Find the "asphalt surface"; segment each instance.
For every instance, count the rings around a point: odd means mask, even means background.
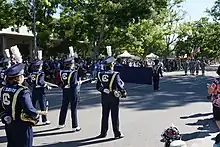
[[[79,132],[73,133],[71,130],[70,111],[68,114],[65,128],[60,130],[56,130],[58,123],[59,110],[62,98],[62,94],[60,89],[53,89],[47,92],[47,96],[50,106],[48,117],[52,124],[47,126],[38,126],[34,127],[35,136],[34,141],[34,146],[39,147],[73,147],[77,146],[108,147],[160,147],[164,145],[160,141],[161,137],[160,136],[164,129],[170,126],[173,124],[178,127],[183,137],[189,147],[211,147],[213,143],[212,139],[216,134],[216,127],[211,114],[212,110],[211,103],[206,99],[207,93],[206,83],[211,83],[213,76],[216,76],[215,72],[209,71],[206,76],[182,76],[183,72],[178,72],[166,73],[164,78],[161,81],[161,90],[157,92],[154,92],[151,85],[125,84],[128,92],[128,99],[121,99],[120,110],[120,126],[125,138],[118,140],[112,139],[113,135],[110,120],[109,122],[110,126],[107,138],[103,139],[94,139],[95,136],[99,135],[100,129],[100,120],[101,116],[100,97],[99,93],[95,89],[95,84],[86,84],[82,86],[78,115],[79,115],[79,123],[82,130]],[[0,147],[5,147],[7,142],[4,131],[4,126],[0,123]]]

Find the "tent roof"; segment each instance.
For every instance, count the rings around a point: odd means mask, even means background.
[[[129,53],[127,52],[129,51],[125,51],[117,57],[120,57],[118,58],[129,57],[134,57],[134,55],[132,55]]]
[[[127,51],[125,49],[124,53],[123,53],[116,58],[131,58],[136,60],[140,60],[140,58],[136,56],[131,54]]]
[[[150,53],[150,54],[145,57],[148,58],[158,58],[160,57],[154,54],[155,53]]]

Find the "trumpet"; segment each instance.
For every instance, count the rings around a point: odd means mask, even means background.
[[[42,115],[47,115],[48,112],[46,111],[37,111],[37,114],[39,114],[35,117],[28,116],[26,113],[21,113],[21,117],[20,115],[21,120],[31,123],[32,125],[36,125],[39,121],[39,116]]]

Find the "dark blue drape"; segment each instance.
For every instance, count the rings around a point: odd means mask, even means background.
[[[115,66],[115,71],[116,71],[120,72],[120,76],[123,81],[128,83],[143,84],[147,84],[152,85],[152,68],[148,67],[123,67],[117,66],[116,68]]]

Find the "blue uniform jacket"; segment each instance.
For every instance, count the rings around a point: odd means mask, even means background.
[[[12,117],[12,123],[13,121],[18,122],[25,122],[34,125],[38,122],[37,115],[38,117],[37,111],[33,106],[32,104],[30,91],[28,88],[21,85],[6,85],[0,89],[1,91],[0,97],[1,96],[0,114],[1,120],[4,116],[8,116]]]
[[[96,85],[96,89],[102,93],[102,94],[104,93],[104,89],[108,89],[110,93],[110,95],[114,91],[116,90],[122,92],[120,93],[125,93],[124,84],[120,77],[119,73],[114,71],[108,70],[110,71],[106,71],[98,72],[98,76],[97,74],[98,80]]]
[[[78,74],[77,70],[71,69],[73,70],[60,70],[60,81],[59,86],[60,84],[61,88],[76,88],[78,84]]]
[[[44,72],[39,71],[37,72],[33,72],[31,73],[29,78],[30,84],[33,88],[33,89],[38,88],[40,88],[45,87],[46,83],[45,82],[45,76]]]
[[[162,72],[161,66],[159,65],[157,65],[153,67],[153,78],[155,79],[159,79],[159,78],[161,74],[161,77],[163,77]]]

